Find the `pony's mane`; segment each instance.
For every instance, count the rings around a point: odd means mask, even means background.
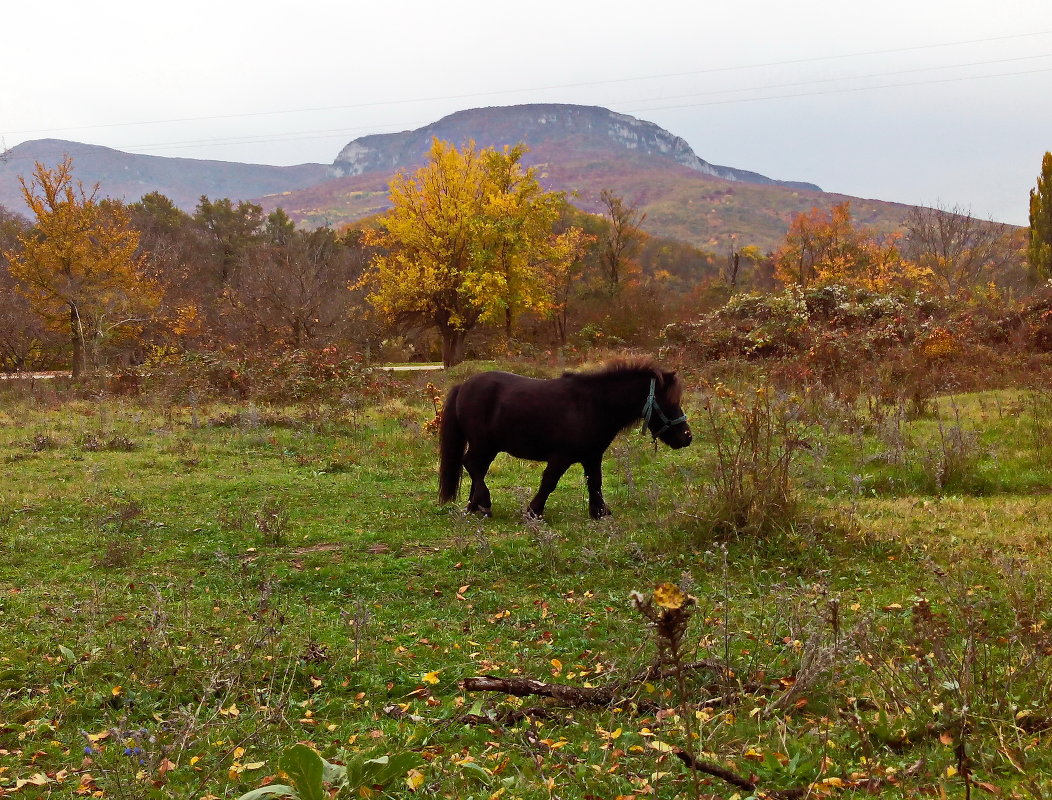
[[[678,404],[682,400],[683,386],[677,374],[664,372],[650,356],[628,356],[611,358],[595,368],[578,372],[568,371],[563,373],[565,377],[596,381],[628,374],[652,377],[656,379],[658,389],[667,401]]]

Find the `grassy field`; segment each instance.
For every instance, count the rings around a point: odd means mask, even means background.
[[[580,468],[570,472],[550,500],[545,523],[527,523],[520,514],[540,479],[540,466],[500,457],[491,474],[496,517],[484,521],[436,504],[436,440],[422,429],[434,410],[408,374],[403,393],[324,406],[178,405],[156,399],[78,398],[61,380],[0,390],[0,797],[233,798],[272,782],[293,783],[297,741],[348,769],[340,797],[422,794],[459,798],[772,797],[899,795],[1044,797],[1052,792],[1052,588],[1047,581],[1052,533],[1052,405],[1047,394],[1002,391],[940,398],[919,417],[891,407],[848,407],[831,398],[722,387],[687,398],[697,444],[677,453],[626,432],[606,454],[606,493],[614,518],[590,522]],[[485,675],[568,686],[555,698],[463,689],[462,680]],[[300,776],[300,796],[320,798]]]

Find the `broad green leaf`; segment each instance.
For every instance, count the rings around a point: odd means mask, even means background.
[[[323,770],[323,780],[327,783],[341,786],[346,785],[348,778],[348,770],[346,766],[342,765],[334,764],[322,758]]]
[[[256,789],[240,796],[237,800],[267,800],[267,798],[273,798],[298,797],[292,787],[285,785],[273,784]]]
[[[285,751],[280,762],[281,769],[289,776],[295,788],[297,797],[301,800],[327,800],[323,787],[323,761],[319,754],[312,749],[302,744],[297,744]]]
[[[468,762],[460,765],[463,772],[481,781],[483,784],[488,785],[493,776],[479,765],[472,762]]]

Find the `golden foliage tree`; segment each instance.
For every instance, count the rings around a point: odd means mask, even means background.
[[[370,232],[368,243],[380,249],[364,279],[370,287],[369,301],[388,319],[436,328],[441,336],[443,362],[448,366],[463,360],[466,334],[480,323],[502,324],[509,333],[514,317],[524,312],[551,313],[555,304],[554,291],[564,273],[579,256],[581,232],[552,233],[564,200],[561,194],[543,191],[533,171],[521,165],[525,147],[478,150],[473,141],[460,150],[448,143],[434,140],[427,164],[412,174],[399,173],[391,183],[392,209],[380,219],[380,230]]]
[[[19,236],[20,249],[8,253],[11,274],[18,282],[18,289],[46,324],[68,331],[73,352],[72,365],[74,378],[97,366],[102,346],[120,335],[128,335],[143,326],[160,301],[160,287],[145,274],[141,257],[137,255],[138,236],[122,203],[96,199],[97,187],[89,193],[72,176],[72,161],[68,158],[52,170],[37,162],[31,181],[20,178],[25,199],[36,218],[34,227]]]
[[[855,226],[848,201],[833,206],[828,212],[818,208],[796,215],[791,221],[784,245],[774,254],[775,274],[784,284],[804,287],[826,285],[836,283],[877,291],[887,291],[894,288],[924,287],[930,284],[931,271],[903,259],[893,238],[882,239],[869,230]]]

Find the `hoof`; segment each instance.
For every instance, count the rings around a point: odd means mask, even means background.
[[[524,518],[528,521],[544,521],[543,512],[539,513],[531,508],[527,508],[524,513]]]
[[[590,515],[593,520],[599,520],[613,515],[609,507],[604,504],[603,506],[597,509],[590,509]]]
[[[469,504],[465,509],[465,513],[474,514],[481,517],[488,518],[493,516],[491,507],[485,507]]]

